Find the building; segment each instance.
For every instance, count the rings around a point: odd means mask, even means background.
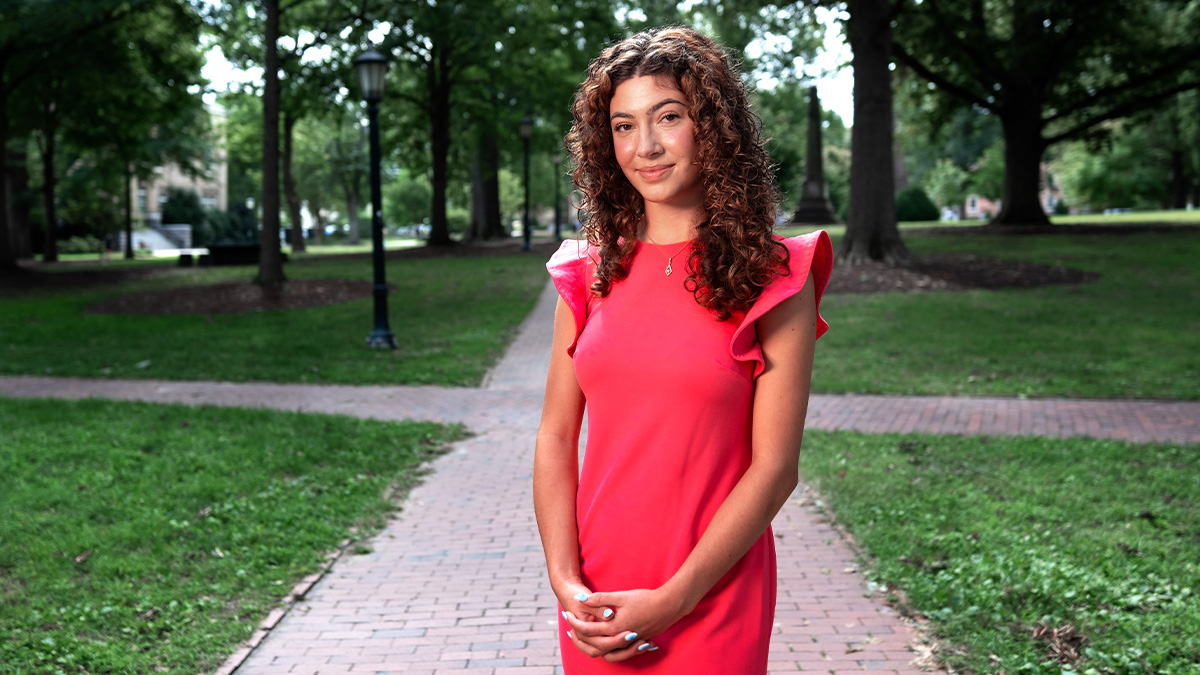
[[[223,132],[224,112],[218,108],[210,108],[214,126],[219,136],[219,141],[213,150],[211,162],[198,178],[188,175],[178,165],[170,164],[157,168],[151,178],[145,181],[133,180],[130,195],[133,208],[133,221],[143,227],[159,228],[162,224],[162,206],[166,202],[168,189],[174,187],[196,191],[205,207],[223,211],[227,210],[228,178],[228,168]]]

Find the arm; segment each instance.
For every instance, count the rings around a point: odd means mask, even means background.
[[[626,632],[635,631],[641,639],[654,637],[688,614],[761,536],[798,483],[798,461],[809,397],[817,316],[811,272],[802,290],[770,310],[755,323],[766,366],[756,381],[753,408],[751,465],[722,504],[692,552],[672,578],[658,588],[594,594],[584,603],[592,608],[608,606],[616,608],[616,615],[606,624],[571,622],[577,636],[598,649],[609,649],[604,658],[617,661],[637,654],[633,649],[623,649]]]
[[[576,498],[578,486],[578,442],[585,405],[585,399],[576,379],[573,365],[566,351],[574,335],[574,317],[561,297],[556,306],[553,345],[542,417],[537,436],[534,464],[533,485],[535,515],[544,549],[551,588],[564,608],[584,612],[588,610],[572,598],[577,594],[587,592],[582,583],[579,566],[576,515]]]

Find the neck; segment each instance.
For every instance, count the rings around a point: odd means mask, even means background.
[[[705,219],[702,207],[679,208],[664,204],[646,203],[645,207],[644,222],[641,238],[645,240],[652,240],[661,245],[669,244],[689,240],[695,237],[699,224]]]

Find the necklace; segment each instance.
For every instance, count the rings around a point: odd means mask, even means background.
[[[672,265],[673,258],[690,246],[690,242],[686,242],[685,245],[673,254],[669,256],[663,251],[662,247],[652,240],[647,233],[645,235],[648,241],[658,249],[667,259],[667,264],[664,272],[666,276],[670,276],[673,272]]]

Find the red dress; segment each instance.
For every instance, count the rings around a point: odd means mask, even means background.
[[[790,253],[790,275],[775,277],[750,310],[721,323],[684,288],[687,251],[674,258],[673,275],[665,275],[666,257],[686,244],[661,247],[638,242],[626,279],[616,282],[606,299],[590,294],[595,254],[580,241],[566,241],[547,265],[556,287],[574,316],[576,336],[568,351],[587,402],[588,436],[576,501],[581,571],[585,586],[596,592],[658,587],[673,575],[696,545],[710,520],[750,464],[752,409],[755,379],[764,366],[754,324],[766,311],[801,289],[811,268],[818,305],[832,268],[832,248],[827,234],[818,232],[783,240]],[[773,537],[769,528],[687,617],[652,639],[661,649],[617,664],[587,657],[564,635],[570,627],[560,618],[560,644],[566,674],[641,673],[719,675],[765,673],[775,605],[776,577]],[[818,337],[828,328],[824,320],[818,317]]]

